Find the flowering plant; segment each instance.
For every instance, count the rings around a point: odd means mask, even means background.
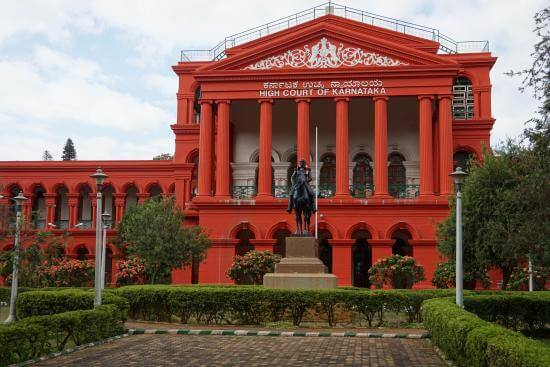
[[[394,288],[399,289],[408,289],[412,288],[413,284],[425,279],[423,267],[419,264],[417,264],[414,258],[409,256],[393,255],[392,256],[380,259],[369,269],[369,281],[377,288],[382,288],[384,284],[390,285]]]
[[[508,283],[507,289],[512,290],[519,290],[524,291],[528,290],[529,286],[529,269],[526,267],[518,267],[513,270]],[[546,290],[546,283],[550,274],[550,269],[546,267],[534,266],[532,268],[533,272],[534,284],[536,290]]]
[[[454,262],[448,262],[446,263],[439,263],[434,273],[434,277],[432,279],[432,284],[438,288],[454,288],[456,281],[456,267]],[[483,288],[487,288],[491,285],[491,281],[486,272],[484,271],[468,271],[464,273],[464,289],[475,289],[477,280],[479,280]]]
[[[54,286],[58,287],[67,286],[81,287],[91,285],[94,272],[94,265],[92,260],[80,260],[68,258],[61,258],[59,259],[52,259],[51,264],[45,261],[42,265],[38,267],[38,272],[39,276],[43,281],[45,286]]]
[[[252,250],[241,256],[238,255],[234,257],[232,267],[226,272],[229,277],[237,282],[242,282],[254,284],[262,284],[264,275],[274,271],[275,265],[276,263],[280,262],[280,255],[275,255],[268,251],[258,251]]]
[[[143,261],[139,258],[134,256],[129,258],[125,260],[120,260],[117,265],[117,276],[116,285],[143,284],[145,279],[145,266]]]

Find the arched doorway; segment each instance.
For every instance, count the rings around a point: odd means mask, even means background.
[[[281,257],[285,257],[286,251],[285,242],[286,238],[290,236],[291,232],[286,228],[281,228],[283,229],[279,229],[275,232],[274,237],[277,241],[274,247],[274,254],[277,254],[281,256]]]
[[[329,241],[332,237],[331,233],[327,229],[323,229],[318,231],[319,251],[319,257],[326,267],[327,266],[328,273],[332,273],[332,247]]]
[[[392,248],[392,254],[397,254],[403,256],[413,256],[413,249],[409,242],[412,237],[409,231],[405,229],[400,229],[393,232],[391,238],[395,240]]]
[[[336,186],[336,156],[332,153],[328,153],[321,158],[322,166],[320,170],[319,185],[319,197],[325,198],[327,197],[331,197],[334,195]]]
[[[352,238],[355,239],[355,243],[352,248],[353,254],[353,279],[352,284],[356,287],[370,287],[368,271],[372,265],[372,252],[367,240],[372,239],[368,230],[361,229],[363,230],[358,230],[353,233]]]
[[[251,244],[250,240],[255,238],[254,234],[251,230],[247,229],[241,229],[236,236],[239,241],[235,249],[235,255],[242,256],[248,252],[254,250],[254,246]],[[244,278],[240,278],[235,280],[235,284],[252,284],[251,279]]]
[[[235,249],[235,254],[241,256],[252,250],[254,250],[254,246],[252,245],[250,241],[251,239],[255,239],[255,235],[254,234],[251,230],[247,229],[241,229],[237,234],[237,236],[236,236],[239,241]]]
[[[87,260],[89,256],[89,252],[85,245],[80,245],[76,250],[76,259],[79,260],[83,261]]]

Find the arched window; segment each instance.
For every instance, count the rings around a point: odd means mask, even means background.
[[[336,173],[336,158],[334,154],[330,153],[323,156],[321,160],[322,166],[320,171],[319,184],[319,197],[329,197],[333,196],[335,191]]]
[[[406,159],[400,154],[395,152],[390,154],[389,158],[388,175],[388,180],[390,195],[394,197],[404,197],[406,194],[406,171],[405,167],[403,163]]]
[[[468,78],[461,76],[455,79],[453,84],[452,93],[453,91],[452,109],[453,119],[458,120],[463,120],[472,119],[474,116],[474,99],[471,82]]]
[[[193,157],[192,164],[193,162],[193,167],[191,176],[190,187],[190,199],[194,198],[197,194],[198,188],[198,165],[199,155],[197,154]]]
[[[195,91],[195,98],[193,106],[194,113],[193,114],[194,122],[198,124],[200,121],[201,106],[199,102],[202,97],[201,87],[198,87]]]
[[[475,156],[469,152],[464,150],[461,150],[454,153],[453,158],[453,167],[456,171],[456,168],[460,166],[463,170],[467,170],[469,161]]]
[[[83,245],[79,247],[78,248],[76,252],[76,259],[79,260],[83,261],[88,259],[89,252],[85,246]]]
[[[86,184],[81,187],[79,192],[78,207],[78,212],[77,214],[78,218],[78,222],[83,224],[80,228],[84,229],[92,227],[92,208],[90,196],[92,192],[91,188]]]
[[[241,256],[245,255],[248,252],[254,250],[254,246],[251,244],[250,240],[255,238],[254,234],[251,230],[247,229],[241,229],[236,236],[239,241],[235,249],[235,254]],[[241,278],[234,281],[238,284],[252,284],[252,280],[247,277]]]
[[[33,219],[35,226],[35,228],[40,229],[45,228],[46,215],[46,211],[45,196],[44,197],[45,189],[41,186],[37,186],[34,191],[34,197],[32,201],[32,213]]]
[[[55,216],[54,223],[57,229],[68,229],[69,217],[68,192],[68,189],[64,186],[62,186],[57,189],[56,194],[56,200],[55,213],[54,211]]]
[[[102,191],[103,193],[102,199],[103,203],[102,205],[103,209],[103,213],[107,213],[110,214],[110,219],[105,223],[110,226],[113,222],[113,219],[116,218],[116,208],[114,196],[115,190],[111,185],[106,185],[108,186],[104,186]]]
[[[158,184],[154,184],[149,188],[148,192],[151,198],[155,198],[160,197],[160,196],[163,192],[162,188]]]
[[[355,166],[353,170],[353,184],[351,192],[354,197],[369,197],[372,195],[373,173],[371,163],[371,159],[366,153],[357,154],[353,160],[355,162]]]
[[[137,205],[138,201],[138,196],[137,198],[138,191],[137,187],[134,185],[130,185],[126,190],[125,207],[125,211],[126,211],[131,207]]]

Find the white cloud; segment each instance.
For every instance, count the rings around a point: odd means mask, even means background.
[[[176,75],[171,76],[167,76],[158,74],[146,74],[142,76],[142,78],[147,86],[161,95],[169,96],[173,97],[178,89],[178,79]]]
[[[99,65],[87,60],[78,59],[43,47],[37,47],[32,62],[13,60],[0,61],[0,96],[0,113],[15,115],[27,119],[66,121],[70,123],[108,127],[125,131],[150,130],[170,123],[173,115],[145,101],[141,101],[132,95],[115,90],[109,84],[110,78],[102,73]]]

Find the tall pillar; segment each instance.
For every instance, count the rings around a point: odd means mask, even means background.
[[[230,127],[229,123],[230,109],[230,101],[226,100],[217,101],[218,110],[217,108],[218,117],[217,122],[218,126],[216,140],[216,157],[217,161],[216,168],[216,189],[215,194],[217,198],[230,198],[230,188]]]
[[[420,176],[420,196],[424,197],[433,195],[433,157],[432,134],[432,101],[433,97],[428,95],[418,96],[419,102],[419,144]]]
[[[307,165],[309,166],[310,162],[310,99],[304,98],[296,99],[297,107],[297,162],[303,159],[305,160]]]
[[[447,195],[452,194],[453,190],[452,178],[448,175],[453,171],[453,148],[452,127],[451,104],[451,95],[439,95],[439,127],[438,131],[439,135],[439,175],[440,195]]]
[[[72,193],[68,195],[69,197],[68,201],[69,209],[69,223],[68,227],[69,229],[74,228],[74,227],[78,222],[78,204],[79,194],[77,193]]]
[[[92,216],[91,221],[91,228],[94,229],[96,228],[97,205],[97,195],[96,193],[92,193],[88,195],[90,196],[89,197],[91,205],[91,212]]]
[[[197,197],[204,197],[211,196],[212,186],[212,160],[213,126],[212,101],[208,100],[201,100],[201,115],[200,126],[198,176],[198,192]]]
[[[54,193],[47,193],[43,195],[45,196],[46,211],[46,228],[48,223],[53,223],[55,219],[55,210],[56,194]]]
[[[349,187],[349,146],[348,123],[348,110],[349,98],[335,98],[336,106],[336,190],[335,197],[340,198],[350,198]]]
[[[388,97],[373,97],[374,103],[374,148],[375,152],[374,156],[374,182],[375,196],[380,198],[389,197],[388,184],[388,155],[387,150],[388,144],[387,121],[387,109]]]
[[[258,190],[257,197],[261,198],[272,197],[272,167],[271,163],[272,129],[272,106],[273,100],[269,99],[259,100],[260,106],[260,126],[259,149],[258,174]]]
[[[336,240],[332,239],[330,243],[332,247],[333,254],[332,261],[332,273],[338,277],[338,286],[352,286],[352,247],[355,242],[353,239],[344,239]]]
[[[113,224],[119,223],[121,221],[124,214],[125,206],[126,194],[124,193],[116,193],[118,194],[114,194],[115,200],[116,213],[116,217],[111,219],[113,219]]]

